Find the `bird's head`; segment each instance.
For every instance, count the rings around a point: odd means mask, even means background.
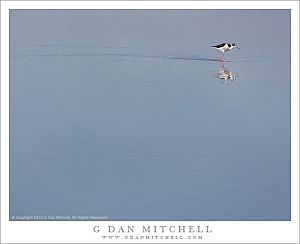
[[[235,43],[232,43],[232,48],[235,48],[240,49]]]

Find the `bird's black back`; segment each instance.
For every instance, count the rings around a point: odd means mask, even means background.
[[[219,48],[223,47],[227,44],[225,43],[221,43],[223,44],[220,44],[212,46],[212,47]]]

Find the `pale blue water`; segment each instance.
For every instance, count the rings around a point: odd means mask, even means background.
[[[288,11],[94,11],[13,11],[11,17],[10,100],[10,216],[40,216],[73,215],[105,217],[109,220],[290,220],[290,28]],[[231,72],[231,78],[225,80],[218,59],[219,53],[210,47],[224,37],[237,43],[241,49],[225,54],[225,69]],[[229,33],[212,31],[218,24],[213,18],[221,15],[226,23],[236,22],[236,30]],[[279,52],[273,52],[277,46],[283,46]],[[261,21],[261,25],[254,27],[255,22]],[[83,32],[80,38],[79,29]]]

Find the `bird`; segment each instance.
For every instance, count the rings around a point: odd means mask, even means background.
[[[222,53],[222,54],[220,58],[220,62],[224,62],[224,53],[235,48],[239,49],[239,48],[235,43],[229,44],[231,43],[224,43],[220,44],[212,46],[211,47],[215,48],[223,52]]]

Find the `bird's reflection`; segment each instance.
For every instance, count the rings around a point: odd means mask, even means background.
[[[237,76],[238,76],[237,73],[235,73],[224,67],[224,61],[220,61],[220,66],[219,70],[215,72],[215,77],[221,80],[225,83],[232,82],[236,82]]]

